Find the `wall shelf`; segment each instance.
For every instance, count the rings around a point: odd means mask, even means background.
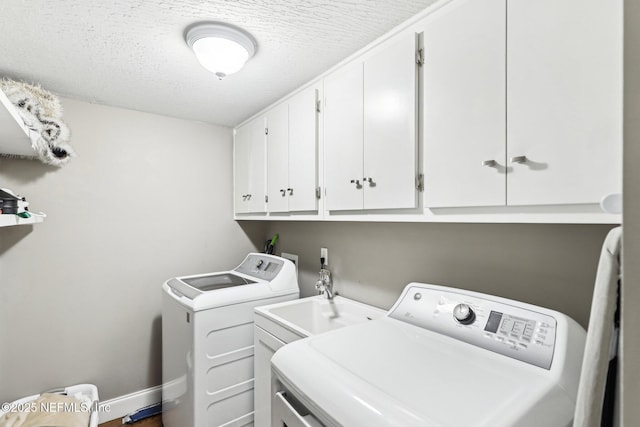
[[[44,215],[33,215],[29,218],[22,218],[16,215],[8,214],[2,214],[0,217],[0,227],[5,227],[12,226],[33,224],[40,223],[44,221]]]
[[[1,89],[0,91],[0,154],[22,156],[35,157],[36,153],[32,146],[32,141],[37,137],[37,133],[27,127],[15,107]],[[43,222],[45,215],[38,215],[32,214],[31,218],[22,218],[16,215],[8,214],[0,214],[0,227],[34,224]]]
[[[37,133],[25,126],[23,121],[16,108],[0,89],[0,154],[35,157],[36,153],[32,146],[32,140],[37,137]]]
[[[44,215],[33,215],[29,218],[22,218],[16,215],[6,214],[2,214],[0,217],[0,227],[4,227],[20,225],[24,225],[40,223],[44,221]]]

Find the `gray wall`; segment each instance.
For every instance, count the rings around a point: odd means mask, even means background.
[[[623,237],[623,260],[622,313],[623,317],[621,346],[623,350],[622,358],[623,388],[622,400],[623,426],[640,426],[640,406],[637,399],[640,394],[640,335],[637,328],[640,323],[640,312],[637,307],[640,303],[640,168],[638,162],[640,158],[640,3],[634,0],[627,0],[624,5],[625,9],[625,37],[624,41],[625,55],[624,83],[625,87],[624,122],[624,188]]]
[[[301,223],[277,222],[269,224],[268,235],[280,233],[278,250],[299,255],[300,282],[304,296],[315,294],[314,285],[318,275],[320,247],[329,248],[329,268],[333,273],[336,289],[341,295],[387,309],[391,306],[407,283],[417,281],[469,289],[524,301],[564,312],[586,327],[588,319],[596,270],[602,243],[611,225],[475,224],[348,223]]]
[[[42,210],[49,216],[43,224],[0,229],[0,403],[52,387],[87,382],[98,384],[102,401],[161,383],[161,285],[164,280],[177,275],[226,269],[237,264],[247,252],[255,249],[253,238],[264,236],[264,225],[257,223],[239,224],[232,220],[232,132],[227,128],[63,99],[66,120],[72,131],[72,143],[80,156],[61,169],[47,166],[35,160],[0,159],[0,187],[8,187],[26,196],[34,211]]]

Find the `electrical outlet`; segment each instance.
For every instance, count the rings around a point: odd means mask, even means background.
[[[324,264],[327,265],[328,265],[328,249],[326,248],[321,248],[321,253],[320,257],[323,258],[324,258]]]

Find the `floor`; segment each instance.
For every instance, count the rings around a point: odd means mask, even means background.
[[[153,416],[132,424],[125,424],[126,426],[145,427],[162,427],[162,419],[161,414],[159,415]],[[115,427],[123,425],[120,418],[115,420],[98,425],[100,427]]]

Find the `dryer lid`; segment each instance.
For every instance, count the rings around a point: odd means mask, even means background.
[[[285,387],[290,389],[326,426],[431,426],[435,427],[536,425],[565,426],[572,420],[573,402],[558,386],[557,379],[546,370],[388,317],[364,324],[352,326],[292,343],[279,350],[272,359],[272,366]]]

